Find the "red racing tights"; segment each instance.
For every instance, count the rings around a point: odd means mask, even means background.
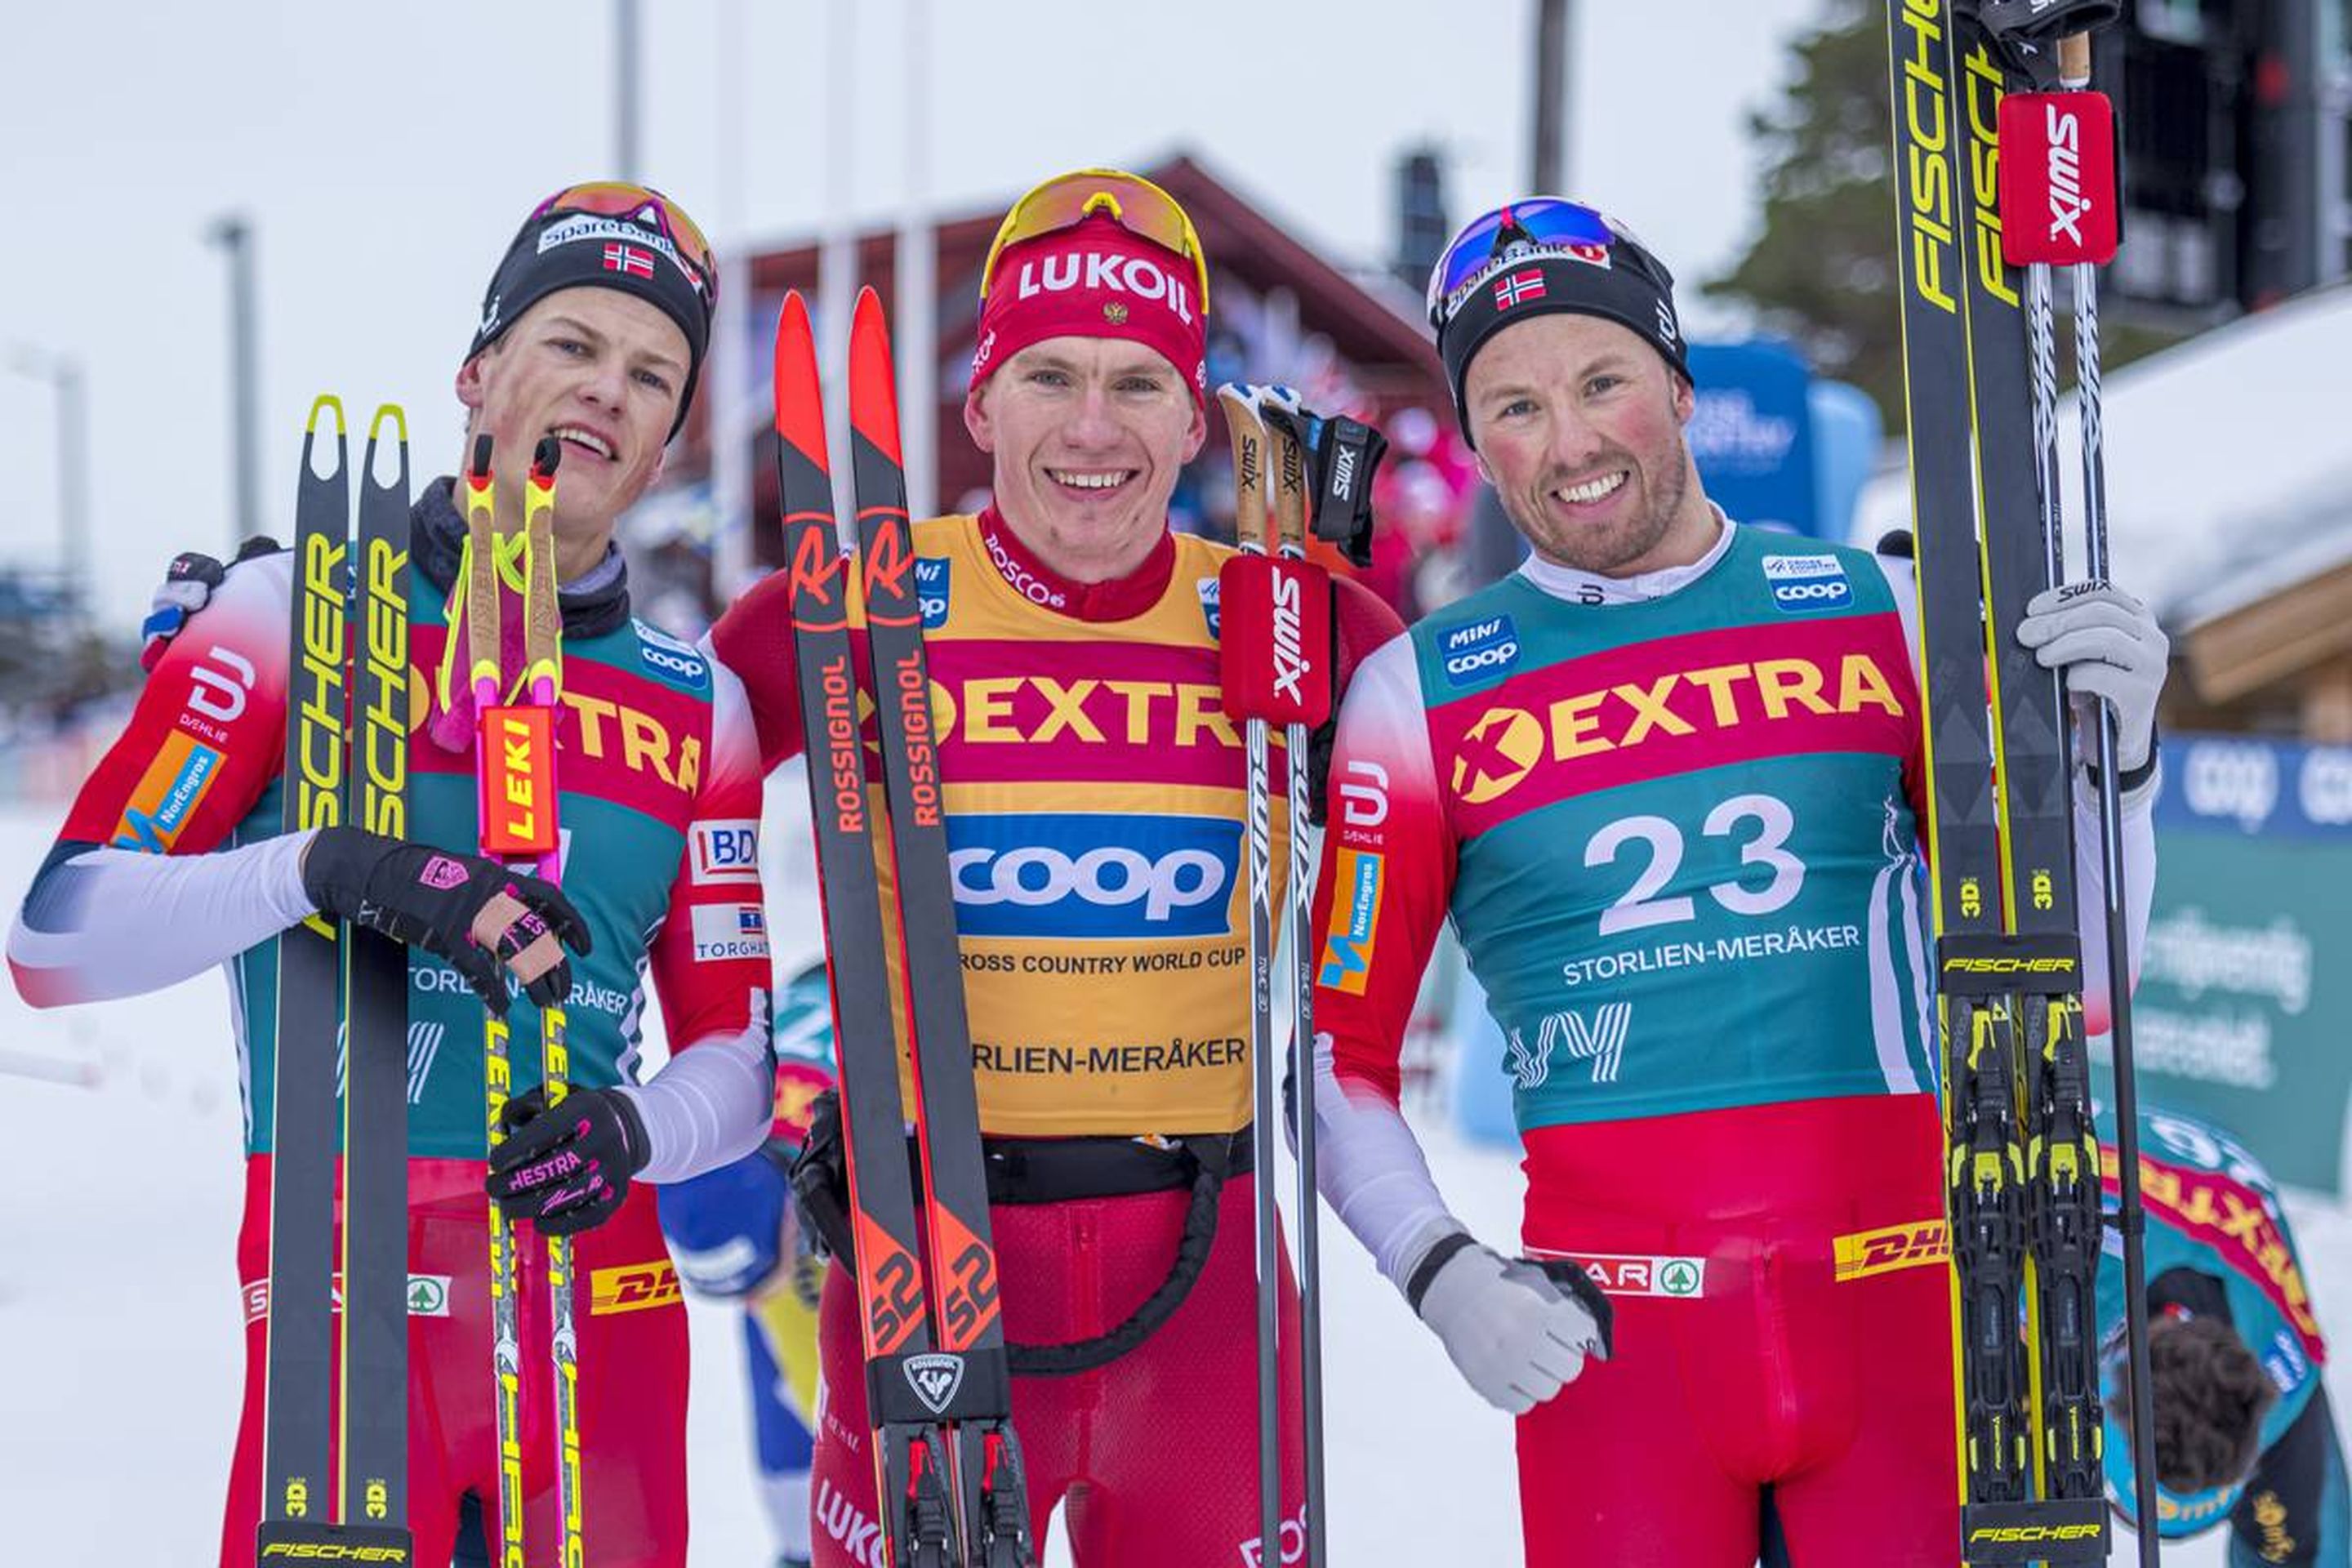
[[[1033,1535],[1042,1559],[1047,1520],[1058,1500],[1078,1568],[1260,1568],[1252,1176],[1234,1175],[1223,1190],[1216,1239],[1201,1279],[1166,1323],[1135,1350],[1094,1373],[1014,1380],[1012,1412],[1026,1469]],[[1176,1191],[991,1208],[1006,1332],[1016,1343],[1054,1344],[1087,1339],[1118,1326],[1167,1276],[1181,1231],[1189,1194]],[[882,1568],[855,1283],[846,1268],[830,1269],[818,1325],[824,1386],[813,1472],[817,1568]],[[1285,1528],[1281,1562],[1301,1561],[1302,1463],[1297,1396],[1296,1286],[1284,1267],[1281,1437]]]
[[[1763,1510],[1776,1511],[1793,1561],[1809,1568],[1951,1568],[1959,1555],[1951,1312],[1938,1166],[1942,1138],[1933,1096],[1842,1098],[1535,1130],[1527,1136],[1525,1244],[1531,1253],[1578,1258],[1613,1299],[1615,1353],[1517,1422],[1520,1490],[1528,1568],[1609,1563],[1748,1568],[1757,1561]]]
[[[586,1562],[593,1568],[683,1568],[687,1559],[685,1445],[688,1333],[679,1289],[660,1236],[652,1191],[638,1188],[608,1223],[573,1238]],[[483,1166],[479,1161],[411,1160],[408,1431],[410,1514],[416,1563],[435,1568],[450,1561],[463,1498],[473,1495],[491,1532],[494,1561],[499,1489]],[[260,1504],[268,1254],[268,1157],[250,1157],[237,1261],[247,1309],[247,1380],[222,1536],[222,1568],[252,1568]],[[532,1564],[554,1562],[560,1542],[554,1478],[556,1445],[545,1284],[546,1247],[528,1225],[519,1227],[525,1551]]]

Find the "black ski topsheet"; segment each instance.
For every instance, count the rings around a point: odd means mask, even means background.
[[[406,1493],[408,956],[405,946],[381,933],[352,926],[344,940],[347,1010],[344,1100],[345,1216],[342,1270],[345,1288],[340,1493],[344,1522],[405,1528]],[[351,765],[354,821],[372,832],[407,838],[407,749],[410,732],[408,617],[410,473],[404,418],[397,406],[383,405],[372,421],[361,476],[350,631],[353,674]],[[380,478],[381,447],[394,456],[393,478]]]
[[[2074,952],[2067,762],[2057,687],[2014,642],[2016,616],[2050,572],[2034,467],[2032,406],[2018,278],[2000,259],[1995,136],[2001,77],[1972,20],[1942,0],[1890,0],[1889,40],[1906,377],[1926,692],[1932,904],[1936,922],[1948,1209],[1953,1255],[1963,1552],[1969,1563],[2084,1560],[2105,1552],[2105,1516],[2097,1502],[2045,1504],[2038,1301],[2029,1296],[2029,1246],[2051,1240],[2050,1190],[2028,1175],[2054,1169],[2043,1119],[2027,1123],[2025,1047],[2038,1082],[2048,1047],[2078,1015],[2079,954]],[[2037,1319],[2032,1351],[2019,1325]],[[2095,1416],[2085,1446],[2095,1456]]]
[[[267,1305],[261,1542],[266,1550],[272,1523],[319,1524],[328,1520],[332,1348],[331,1287],[341,927],[315,913],[280,933],[272,1099],[269,1291]],[[283,775],[282,830],[291,834],[341,823],[345,798],[345,637],[351,503],[346,434],[340,401],[321,395],[310,408],[296,510],[287,745]],[[323,473],[317,466],[331,431],[334,464]]]
[[[956,1500],[973,1564],[1027,1562],[1025,1490],[1010,1426],[1010,1372],[1001,1314],[945,817],[917,588],[887,331],[877,294],[867,288],[855,304],[849,358],[852,475],[859,531],[861,575],[889,816],[888,834],[919,1124],[929,1289],[939,1352],[961,1363],[934,1361],[934,1375],[913,1385],[932,1415],[955,1417],[951,1454]]]
[[[776,335],[773,385],[777,458],[796,678],[805,749],[835,1027],[855,1257],[847,1260],[857,1284],[881,1520],[892,1563],[930,1568],[956,1563],[945,1433],[915,1399],[946,1369],[934,1341],[908,1163],[878,879],[874,802],[867,783],[858,679],[851,638],[850,560],[842,552],[825,453],[824,416],[813,334],[804,301],[795,290],[786,296]]]
[[[2062,565],[2053,423],[2039,416],[2026,275],[2003,261],[1998,158],[2000,100],[2017,82],[2011,64],[1965,2],[1955,7],[1958,75],[1966,107],[1969,255],[1968,305],[1993,700],[2001,838],[2004,931],[2014,939],[2005,955],[2017,964],[2015,1011],[2024,1145],[2032,1399],[2039,1430],[2037,1490],[2044,1499],[2103,1500],[2095,1286],[2101,1239],[2099,1180],[2080,990],[2082,983],[2072,802],[2072,735],[2063,685],[2016,637],[2027,603],[2052,584]]]

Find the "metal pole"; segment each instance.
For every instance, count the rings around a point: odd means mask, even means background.
[[[928,179],[931,100],[930,60],[931,6],[929,0],[907,0],[906,26],[907,186],[897,234],[896,301],[898,389],[901,408],[912,414],[903,422],[901,435],[909,516],[921,519],[936,513],[937,467],[936,451],[940,416],[936,382],[938,350],[935,236],[929,210]]]
[[[718,193],[719,231],[729,237],[719,259],[723,309],[715,319],[706,387],[714,518],[711,543],[712,589],[722,606],[750,584],[753,561],[751,524],[751,451],[745,438],[748,429],[748,342],[741,327],[751,312],[751,262],[743,217],[742,0],[726,0],[720,10],[717,39],[720,54],[715,68],[719,108]]]
[[[68,605],[77,611],[88,608],[91,588],[88,489],[85,385],[79,362],[68,356],[48,353],[27,345],[18,345],[9,353],[9,367],[26,376],[47,384],[54,394],[60,580]]]
[[[856,89],[855,0],[833,0],[829,12],[824,145],[826,169],[815,327],[822,365],[837,373],[846,364],[850,328],[859,280],[858,238],[853,207]],[[826,398],[827,443],[832,472],[844,476],[853,471],[846,398]]]
[[[1565,149],[1571,102],[1571,85],[1568,54],[1573,26],[1572,0],[1538,0],[1535,64],[1536,75],[1532,122],[1532,188],[1536,193],[1564,194],[1567,176]]]
[[[2132,1023],[2129,942],[2116,710],[2104,702],[2096,704],[2099,816],[2110,1009],[2109,1040],[2116,1113],[2119,1201],[2116,1223],[2121,1234],[2128,1384],[2133,1407],[2129,1437],[2135,1464],[2135,1528],[2139,1563],[2156,1568],[2160,1552],[2147,1301],[2145,1213],[2139,1182],[2138,1106]],[[2086,563],[2090,581],[2109,580],[2110,565],[2105,484],[2097,265],[2086,261],[2072,266]],[[2061,88],[2073,92],[2091,86],[2091,36],[2079,33],[2060,41]]]
[[[56,362],[57,431],[62,564],[68,599],[77,613],[89,613],[94,584],[90,573],[91,545],[88,508],[88,454],[85,385],[80,366],[74,359],[61,357]]]
[[[639,178],[638,54],[638,10],[635,0],[616,0],[614,42],[615,144],[616,178],[632,182]]]
[[[215,221],[206,237],[225,250],[229,266],[232,437],[234,506],[229,540],[231,552],[241,540],[264,531],[259,497],[258,458],[258,373],[257,324],[252,226],[242,214],[230,214]]]

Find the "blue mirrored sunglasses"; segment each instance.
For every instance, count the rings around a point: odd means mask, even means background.
[[[1466,291],[1500,258],[1517,246],[1612,246],[1621,237],[1605,215],[1559,197],[1538,196],[1509,204],[1472,221],[1456,234],[1431,272],[1426,300],[1432,328],[1442,328]]]

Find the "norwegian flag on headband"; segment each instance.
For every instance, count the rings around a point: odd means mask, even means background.
[[[651,253],[623,243],[615,242],[605,245],[603,261],[604,269],[649,279],[655,276],[655,265]]]
[[[1497,310],[1506,310],[1528,300],[1543,298],[1546,291],[1544,278],[1539,270],[1530,269],[1513,274],[1498,281],[1492,291]]]

